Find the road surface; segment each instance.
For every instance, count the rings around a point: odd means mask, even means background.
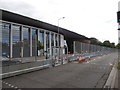
[[[63,65],[55,67],[53,67],[37,71],[29,73],[16,76],[4,79],[1,81],[3,85],[3,88],[19,88],[17,89],[24,88],[102,88],[104,85],[107,79],[111,69],[115,61],[117,61],[117,58],[118,54],[116,53],[111,53],[111,54],[100,56],[92,58],[93,59],[89,62],[80,63],[74,62],[73,62]]]

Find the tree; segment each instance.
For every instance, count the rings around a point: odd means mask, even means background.
[[[116,46],[116,48],[120,49],[120,44],[119,42]]]
[[[98,45],[99,41],[99,40],[93,37],[91,37],[90,40],[91,44],[93,44]]]
[[[103,43],[97,39],[93,37],[91,37],[90,40],[91,44],[103,46],[107,47],[114,48],[116,47],[114,42],[111,43],[109,40],[105,40]]]
[[[100,40],[98,43],[98,45],[103,46],[103,44]]]
[[[39,40],[37,43],[37,49],[40,50],[44,48],[44,47]]]
[[[110,47],[111,47],[111,44],[109,40],[105,40],[103,43],[103,46]]]
[[[115,43],[112,42],[111,44],[111,48],[115,48]]]

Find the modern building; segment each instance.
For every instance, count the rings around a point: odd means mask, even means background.
[[[65,48],[68,48],[68,51],[72,50],[70,48],[72,44],[73,46],[73,41],[88,41],[89,43],[89,38],[88,38],[84,36],[68,30],[60,27],[59,30],[59,34],[58,31],[58,26],[52,25],[41,21],[24,16],[14,13],[4,10],[0,10],[0,35],[1,41],[0,39],[0,44],[2,48],[2,54],[1,52],[2,57],[6,57],[12,59],[17,59],[21,58],[21,57],[25,59],[27,57],[37,57],[37,59],[42,59],[49,58],[55,55],[58,55],[58,52],[61,56],[62,55],[68,52],[66,50]]]

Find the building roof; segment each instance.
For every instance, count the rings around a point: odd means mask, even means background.
[[[12,22],[21,24],[26,25],[27,25],[35,27],[44,29],[52,31],[57,33],[58,31],[58,27],[54,25],[52,25],[48,23],[44,22],[34,19],[32,19],[32,18],[21,15],[11,12],[5,10],[1,10],[2,12],[2,20]],[[60,27],[59,31],[61,35],[62,33],[64,35],[65,39],[78,40],[88,40],[90,39],[82,35],[76,33],[68,30]]]

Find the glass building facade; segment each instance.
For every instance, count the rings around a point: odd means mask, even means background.
[[[32,56],[37,56],[37,33],[36,29],[32,29]]]
[[[12,39],[12,48],[13,46],[12,50],[13,54],[12,52],[13,58],[17,58],[21,57],[21,33],[20,26],[14,25],[12,25],[12,36],[13,34]]]
[[[53,48],[58,48],[59,43],[63,42],[64,45],[64,40],[60,38],[61,36],[64,37],[63,35],[58,36],[58,34],[54,32],[46,30],[40,28],[36,28],[31,26],[23,25],[15,23],[3,21],[3,22],[0,21],[2,24],[1,23],[2,33],[2,56],[4,59],[7,58],[19,58],[24,57],[22,58],[33,57],[43,57],[50,58],[50,56],[54,55]],[[38,58],[36,59],[40,59],[42,58]],[[62,46],[64,46],[63,44]]]
[[[2,25],[1,29],[2,27],[1,31],[2,29],[2,56],[5,57],[9,57],[10,55],[10,24],[4,23],[2,23],[1,27]]]
[[[51,33],[51,45],[53,48],[54,44],[54,33]]]
[[[44,32],[45,31],[41,30],[37,33],[39,33],[38,36],[39,34],[38,39],[37,46],[38,44],[37,48],[38,52],[38,56],[44,56]]]
[[[30,55],[30,29],[26,27],[24,27],[22,28],[23,38],[23,57],[29,57]]]

